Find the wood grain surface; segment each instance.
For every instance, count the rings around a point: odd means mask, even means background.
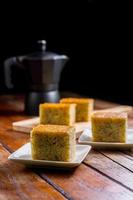
[[[30,140],[28,135],[24,133],[13,131],[11,125],[13,121],[17,121],[29,118],[30,117],[25,116],[23,110],[23,97],[5,96],[0,97],[0,200],[16,200],[20,199],[24,200],[35,199],[45,199],[52,200],[59,199],[92,200],[120,200],[128,200],[133,199],[133,151],[127,151],[123,152],[119,151],[96,151],[92,150],[91,152],[80,166],[72,170],[68,170],[39,168],[32,168],[28,169],[24,166],[7,160],[9,154],[13,152],[21,146],[26,143]],[[115,107],[110,103],[97,100],[95,105],[97,109],[101,108]],[[129,123],[131,127],[133,123],[132,115],[129,115]]]
[[[27,169],[23,166],[12,162],[7,160],[8,155],[9,157],[9,153],[1,144],[0,147],[0,199],[2,200],[6,200],[10,199],[14,200],[23,199],[25,200],[36,199],[39,197],[39,199],[43,200],[44,199],[48,199],[50,200],[57,199],[61,200],[66,199],[59,192],[50,185],[43,179],[41,179],[38,175]]]

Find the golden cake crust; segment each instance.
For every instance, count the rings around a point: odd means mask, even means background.
[[[71,103],[87,103],[92,102],[95,100],[91,98],[63,98],[59,101],[62,103],[68,103],[66,102]]]
[[[127,113],[122,113],[108,112],[96,112],[92,114],[92,117],[95,118],[113,118],[111,119],[116,118],[119,119],[117,118],[122,118],[126,119],[127,117]]]
[[[56,103],[44,103],[39,105],[41,106],[39,107],[46,108],[54,108],[52,109],[57,108],[68,108],[72,105],[75,105],[76,107],[76,104],[69,104],[71,105],[63,103],[62,104]]]
[[[73,130],[74,130],[76,129],[72,126],[58,125],[41,125],[41,124],[37,126],[32,129],[32,133],[36,134],[40,135],[38,134],[44,134],[42,135],[46,134],[50,134],[48,133],[52,134],[56,134],[54,133],[59,134],[65,134],[63,133],[68,134],[70,134],[70,129]]]

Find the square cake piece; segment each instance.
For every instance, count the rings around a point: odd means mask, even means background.
[[[92,126],[92,138],[94,142],[116,142],[125,143],[126,141],[126,135],[127,117],[127,113],[114,113],[100,112],[96,112],[95,114],[94,112],[91,118]]]
[[[42,124],[46,124],[63,125],[73,125],[75,122],[75,106],[77,105],[73,104],[68,104],[52,103],[43,103],[45,104],[40,104],[39,112],[40,118],[40,123]]]
[[[66,103],[70,104],[72,103],[76,104],[76,122],[86,122],[90,121],[90,117],[93,110],[94,99],[93,101],[93,99],[81,98],[64,98],[60,100],[60,103]]]
[[[32,157],[33,159],[44,160],[63,161],[72,161],[75,159],[76,147],[75,132],[75,128],[70,126],[56,125],[38,125],[37,127],[33,128],[33,130],[31,132],[31,143]]]

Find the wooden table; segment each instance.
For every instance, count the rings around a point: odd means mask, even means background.
[[[24,166],[7,160],[7,158],[10,154],[21,146],[29,141],[29,135],[23,133],[12,131],[11,122],[21,120],[27,118],[23,112],[23,98],[12,96],[1,96],[0,99],[0,200],[29,200],[34,199],[45,200],[60,200],[64,199],[95,200],[133,200],[133,152],[129,151],[124,152],[118,151],[98,151],[92,150],[91,152],[80,166],[72,170],[49,170],[44,168],[40,169],[28,169]],[[114,105],[106,102],[96,101],[96,108],[106,108]],[[129,122],[131,127],[133,123],[132,115],[131,114]]]

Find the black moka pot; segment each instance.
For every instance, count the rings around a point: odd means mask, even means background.
[[[46,41],[42,40],[43,41],[38,41],[38,45],[40,46],[40,51],[27,55],[9,58],[4,62],[5,76],[5,81],[8,88],[13,88],[12,73],[12,66],[14,65],[18,68],[20,68],[26,71],[27,80],[27,86],[26,90],[27,92],[25,100],[25,108],[26,114],[33,115],[38,115],[39,108],[39,104],[43,102],[58,102],[60,97],[58,89],[59,85],[60,75],[63,68],[68,58],[66,55],[60,55],[50,52],[46,52]]]

